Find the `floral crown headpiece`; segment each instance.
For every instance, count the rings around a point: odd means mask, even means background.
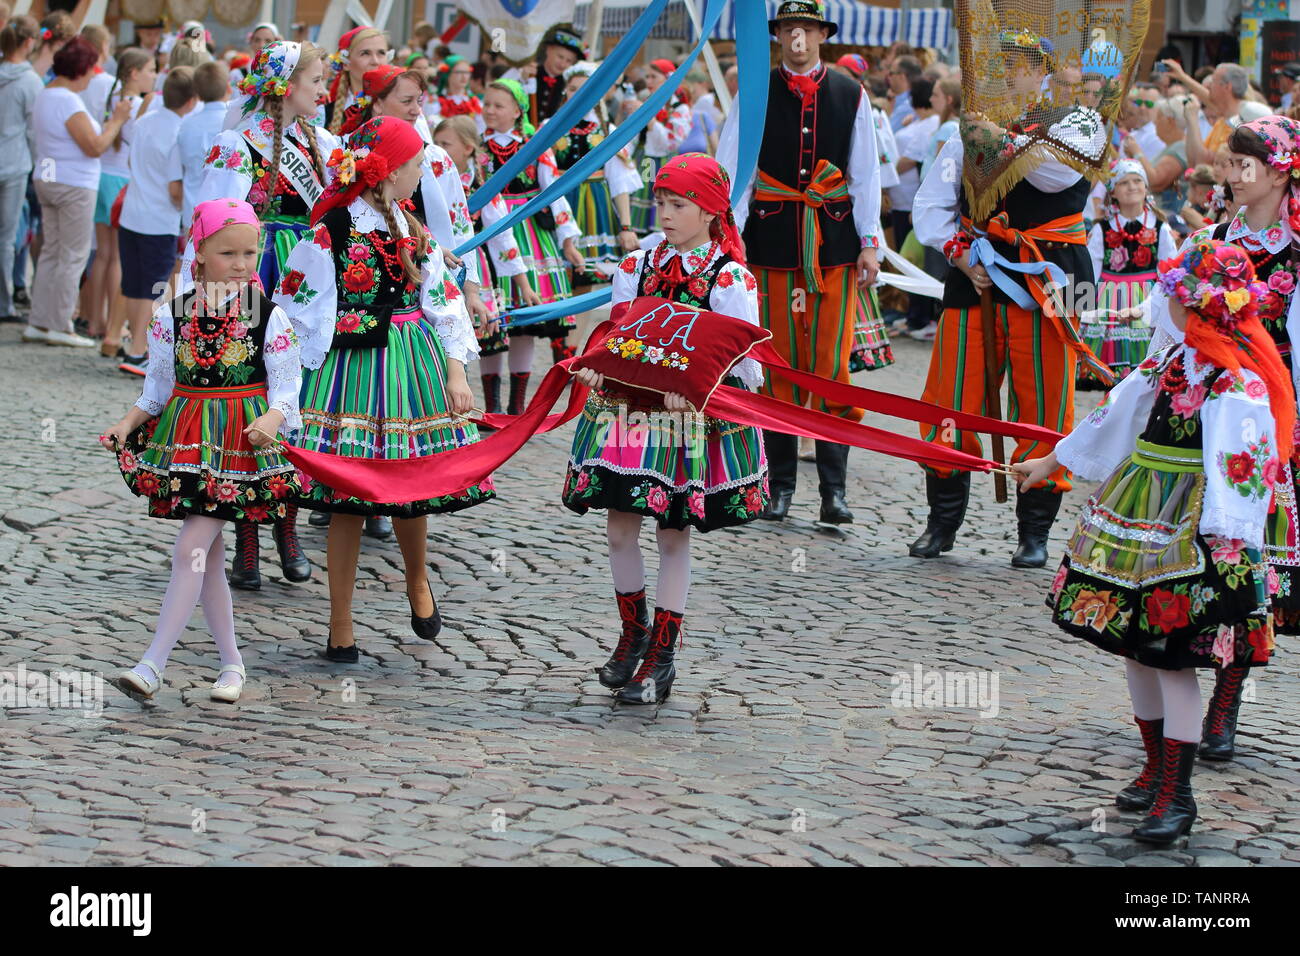
[[[1275,170],[1289,174],[1292,186],[1300,185],[1300,122],[1283,116],[1272,115],[1244,124],[1240,128],[1254,132],[1269,148],[1268,165]]]
[[[240,91],[251,96],[285,96],[289,93],[290,79],[297,66],[301,51],[301,44],[296,42],[276,40],[265,45],[251,63],[248,74],[237,83]]]
[[[1232,244],[1203,239],[1195,242],[1182,253],[1159,263],[1157,282],[1161,290],[1191,311],[1227,329],[1256,316],[1258,299],[1267,292],[1267,287],[1256,279],[1253,264],[1245,252]]]

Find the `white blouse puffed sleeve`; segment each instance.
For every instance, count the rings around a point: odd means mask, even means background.
[[[557,243],[561,244],[570,238],[578,238],[581,234],[566,198],[562,195],[548,205],[556,224],[555,233]],[[538,160],[538,180],[540,188],[547,189],[560,175],[553,151],[548,148]]]
[[[710,308],[716,312],[742,319],[756,326],[760,325],[757,288],[757,283],[753,275],[745,268],[735,263],[730,263],[721,270],[710,294]],[[754,358],[744,357],[733,366],[732,371],[749,388],[756,389],[763,383],[764,374],[761,366]]]
[[[450,243],[447,247],[453,251],[473,238],[474,232],[464,188],[459,172],[452,159],[440,146],[428,145],[426,150],[434,180],[445,204],[450,224]],[[477,255],[465,256],[466,280],[481,284],[485,280],[479,274]]]
[[[322,223],[300,241],[289,254],[279,286],[273,292],[272,299],[287,315],[297,336],[302,366],[309,369],[319,368],[329,351],[337,318],[337,293],[334,258],[328,228]]]
[[[280,430],[285,435],[302,427],[299,403],[302,379],[302,363],[297,336],[285,311],[277,305],[270,313],[263,346],[263,356],[267,379],[267,394],[268,406],[281,412],[285,418]]]
[[[646,254],[644,250],[636,250],[626,255],[620,262],[618,268],[614,271],[611,282],[611,305],[629,302],[636,298],[641,272]]]
[[[147,329],[148,361],[142,394],[134,405],[152,416],[160,415],[172,394],[175,382],[174,321],[170,308],[170,302],[166,302],[156,310]]]
[[[611,196],[636,194],[642,189],[644,184],[626,147],[617,152],[604,166],[606,180]],[[611,126],[610,135],[617,128]]]
[[[487,241],[488,253],[491,257],[498,277],[513,277],[527,272],[527,265],[514,237],[513,229],[504,229]],[[483,228],[489,229],[498,221],[508,215],[509,211],[499,193],[491,199],[482,209],[480,215]]]
[[[1200,410],[1206,491],[1200,522],[1201,534],[1241,541],[1247,547],[1261,549],[1274,483],[1287,473],[1278,461],[1275,422],[1271,414],[1267,390],[1260,378],[1247,368],[1238,372],[1224,371],[1209,392]]]
[[[1056,445],[1055,451],[1058,462],[1083,479],[1099,480],[1107,476],[1134,452],[1138,437],[1146,427],[1156,398],[1160,373],[1177,352],[1175,348],[1149,358],[1111,389],[1102,403]]]
[[[441,256],[435,252],[426,258],[420,292],[420,304],[425,315],[434,326],[448,358],[467,366],[479,353],[479,347],[472,323],[465,306],[463,295],[451,277]]]
[[[224,130],[217,135],[206,159],[204,175],[197,193],[196,203],[223,198],[246,199],[251,189],[256,169],[252,150],[244,136],[238,130]]]
[[[1157,258],[1160,261],[1170,258],[1176,254],[1178,247],[1178,243],[1175,235],[1169,224],[1165,222],[1160,224],[1158,233]]]

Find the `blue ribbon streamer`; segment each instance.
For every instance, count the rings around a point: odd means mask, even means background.
[[[1045,271],[1052,281],[1060,285],[1065,285],[1065,274],[1059,265],[1046,260],[1038,262],[1026,263],[1012,261],[999,254],[988,239],[981,236],[974,239],[968,253],[971,266],[982,264],[993,283],[1019,307],[1030,311],[1040,307],[1029,291],[1007,275],[1007,270],[1026,275],[1042,275]]]
[[[538,211],[571,190],[604,164],[620,149],[634,138],[665,105],[689,72],[715,27],[725,6],[726,0],[707,0],[707,7],[699,41],[684,61],[623,125],[619,126],[598,146],[534,197],[455,250],[456,255],[461,256]],[[531,144],[541,147],[535,151],[534,159],[552,142],[539,134],[522,147],[520,153]],[[598,88],[594,76],[583,88],[590,86]],[[619,47],[628,43],[626,36]],[[480,191],[486,191],[489,184],[485,184]]]
[[[607,303],[612,298],[612,287],[607,287],[556,302],[520,308],[504,314],[500,317],[504,324],[508,320],[508,330],[535,324],[597,308]]]
[[[469,197],[468,203],[471,213],[479,211],[528,165],[537,160],[546,149],[573,128],[601,99],[618,80],[649,36],[669,0],[652,0],[629,31],[581,89],[552,115],[533,138],[523,144],[518,152]],[[560,132],[557,136],[547,132],[553,124]]]
[[[740,110],[736,174],[731,197],[733,207],[740,202],[747,185],[757,166],[767,111],[767,103],[770,86],[769,50],[771,41],[768,25],[767,4],[751,2],[735,4],[735,31],[738,71],[738,93],[731,108]]]

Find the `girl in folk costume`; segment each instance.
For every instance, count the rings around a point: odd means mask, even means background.
[[[344,134],[350,134],[366,121],[379,116],[392,116],[412,124],[426,142],[420,186],[412,196],[412,211],[420,222],[428,227],[448,266],[458,268],[462,263],[451,251],[473,237],[465,190],[455,165],[443,149],[432,142],[432,134],[422,116],[423,79],[420,73],[386,63],[367,72],[363,81],[362,93],[343,125]],[[467,263],[464,285],[466,307],[477,325],[488,320],[488,311],[480,296],[480,280],[476,262]]]
[[[118,675],[114,683],[136,699],[150,699],[160,686],[167,659],[199,600],[220,654],[221,670],[211,692],[212,699],[233,702],[239,698],[245,674],[235,637],[231,596],[224,572],[222,529],[226,519],[262,523],[278,519],[300,489],[294,466],[273,448],[274,435],[300,427],[298,397],[302,377],[296,336],[284,312],[270,303],[256,286],[260,248],[259,223],[249,203],[229,198],[197,204],[191,234],[196,247],[194,288],[158,308],[148,329],[149,360],[143,393],[132,409],[100,439],[118,453],[118,465],[131,490],[150,499],[150,515],[182,521],[173,552],[171,577],[152,643],[137,666]]]
[[[854,329],[854,339],[849,364],[849,372],[854,372],[884,368],[894,363],[894,357],[889,339],[890,331],[885,325],[876,287],[872,285],[858,289],[858,314]],[[899,151],[888,119],[881,110],[874,106],[870,108],[878,151],[881,191],[899,183],[899,176],[895,165],[899,158]],[[907,327],[904,320],[899,329]]]
[[[1012,465],[1027,486],[1061,465],[1088,479],[1105,479],[1085,507],[1047,598],[1055,623],[1065,631],[1125,658],[1135,717],[1147,758],[1138,778],[1117,796],[1118,807],[1148,812],[1133,837],[1165,845],[1188,831],[1197,814],[1190,781],[1202,729],[1197,670],[1266,665],[1275,643],[1263,548],[1274,483],[1285,479],[1284,463],[1292,453],[1296,411],[1290,376],[1256,309],[1265,291],[1244,251],[1227,243],[1199,239],[1185,251],[1160,263],[1158,281],[1168,297],[1171,322],[1185,332],[1185,339],[1152,355],[1110,392],[1106,400],[1046,457]]]
[[[234,127],[219,133],[206,160],[207,169],[198,193],[199,199],[244,198],[255,207],[264,224],[264,248],[257,271],[263,290],[274,291],[289,253],[308,229],[309,213],[328,181],[325,160],[338,143],[334,137],[310,124],[324,90],[323,52],[309,44],[273,40],[260,50],[240,88],[246,94]],[[295,582],[310,579],[311,567],[297,540],[296,529],[297,506],[291,504],[273,529],[284,579]],[[230,577],[232,586],[255,590],[261,587],[257,524],[236,520],[236,548]],[[187,250],[182,274],[187,274],[193,244]]]
[[[630,196],[641,190],[643,184],[629,155],[621,151],[566,196],[582,234],[577,243],[586,260],[616,260],[620,254],[634,251],[640,246],[631,224]],[[613,129],[593,109],[553,146],[557,164],[562,173],[567,171],[606,138]],[[595,71],[599,64],[582,60],[565,71],[566,98],[572,97]]]
[[[579,274],[585,271],[585,261],[575,242],[580,234],[567,201],[561,196],[539,213],[514,225],[514,236],[525,257],[530,283],[544,304],[563,300],[573,293],[568,273],[558,254],[562,246],[564,257]],[[492,82],[484,94],[484,117],[487,124],[483,172],[489,176],[511,159],[535,131],[525,116],[529,101],[523,87],[517,80],[503,79]],[[517,414],[523,410],[537,337],[551,338],[553,356],[557,361],[566,357],[565,337],[576,324],[572,315],[512,329],[508,348],[510,379],[508,413]],[[509,211],[528,202],[560,176],[553,151],[548,149],[501,190]],[[500,309],[508,310],[522,306],[513,282],[499,277],[497,291]],[[483,373],[501,375],[501,358],[483,362]]]
[[[485,122],[482,116],[484,102],[469,89],[473,66],[464,57],[452,54],[439,67],[435,93],[425,106],[425,114],[431,126],[435,126],[442,121],[458,115],[468,115],[474,120],[479,136],[485,131]]]
[[[1256,303],[1260,322],[1273,340],[1294,378],[1299,372],[1293,350],[1300,333],[1300,296],[1295,295],[1300,269],[1300,122],[1283,117],[1269,116],[1239,126],[1228,139],[1230,158],[1224,190],[1238,210],[1226,221],[1192,234],[1187,245],[1210,240],[1232,243],[1248,256],[1263,290]],[[1264,554],[1269,564],[1275,626],[1278,633],[1300,634],[1300,520],[1297,516],[1297,458],[1284,458],[1266,531]],[[1246,668],[1233,665],[1220,671],[1205,717],[1201,757],[1214,760],[1231,760],[1235,754],[1235,736]],[[1151,317],[1158,330],[1153,346],[1181,337],[1169,328],[1168,298],[1152,293]]]
[[[374,27],[356,27],[341,35],[338,51],[330,55],[329,61],[335,72],[329,88],[328,100],[325,105],[325,126],[332,133],[342,136],[342,129],[349,116],[349,111],[355,112],[360,108],[356,102],[362,93],[365,73],[388,61],[389,42],[386,33]]]
[[[340,172],[313,211],[314,234],[293,250],[274,300],[288,311],[302,342],[304,373],[302,396],[303,424],[293,443],[308,450],[352,457],[392,459],[425,458],[478,441],[477,429],[463,418],[473,404],[464,369],[478,349],[462,297],[426,229],[400,206],[419,185],[425,144],[410,124],[389,116],[368,121],[350,137],[347,149],[332,159]],[[495,497],[490,479],[455,494],[404,504],[384,504],[345,496],[314,482],[300,501],[313,509],[332,512],[327,549],[331,613],[327,655],[331,660],[356,661],[351,606],[364,516],[391,515],[404,561],[412,627],[417,636],[431,640],[441,628],[441,618],[427,579],[426,515],[461,510]]]
[[[667,393],[661,407],[635,407],[597,373],[583,369],[576,378],[595,390],[578,422],[563,491],[564,505],[581,514],[592,508],[606,508],[611,569],[623,631],[599,678],[604,685],[618,690],[618,700],[630,703],[656,703],[667,697],[675,678],[674,649],[682,626],[690,575],[690,528],[706,531],[746,523],[759,517],[768,502],[767,460],[758,430],[710,418],[692,410],[680,394]],[[759,323],[756,280],[744,266],[743,250],[729,203],[730,180],[723,168],[704,154],[686,154],[668,161],[654,181],[658,219],[666,238],[650,252],[637,251],[624,258],[614,276],[612,302],[617,305],[645,295],[664,298]],[[653,620],[647,613],[644,569],[638,540],[643,516],[656,521],[660,566]],[[726,384],[758,388],[764,377],[756,361],[746,357],[736,364]],[[625,431],[628,412],[650,412],[652,424],[634,442]],[[675,352],[660,358],[674,362]],[[656,424],[654,415],[671,420]]]
[[[496,288],[507,281],[513,288],[515,301],[526,306],[541,304],[541,299],[529,283],[528,269],[512,230],[503,230],[470,253],[480,282],[481,299],[488,311],[487,321],[477,326],[477,337],[482,359],[481,377],[486,412],[500,413],[501,358],[487,359],[505,353],[510,343],[501,326]],[[485,178],[476,158],[480,139],[473,117],[462,115],[441,121],[434,133],[435,143],[449,155],[459,173],[464,190],[471,193],[482,186]],[[502,195],[498,194],[470,218],[476,233],[491,226],[509,213]],[[489,373],[489,364],[496,369]]]
[[[1146,357],[1153,332],[1140,307],[1154,284],[1157,263],[1175,254],[1178,245],[1173,232],[1155,208],[1148,187],[1145,169],[1138,160],[1126,159],[1114,163],[1106,187],[1109,202],[1089,233],[1088,248],[1092,259],[1097,291],[1096,309],[1091,318],[1081,318],[1079,333],[1084,342],[1120,379]],[[1086,370],[1081,368],[1077,384],[1081,388],[1102,387]]]
[[[668,158],[674,156],[691,131],[693,119],[689,103],[683,98],[685,94],[680,89],[637,136],[636,162],[645,185],[631,200],[632,225],[638,235],[645,236],[655,230],[656,203],[652,183],[659,169]],[[653,94],[677,68],[669,59],[658,59],[651,62],[645,76],[646,89]]]

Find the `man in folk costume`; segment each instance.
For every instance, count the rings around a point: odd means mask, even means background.
[[[837,25],[826,19],[824,4],[815,0],[784,0],[768,27],[781,46],[782,65],[771,72],[767,113],[756,173],[735,211],[743,236],[749,265],[758,280],[762,324],[773,332],[772,345],[793,367],[846,383],[861,299],[878,273],[877,250],[881,244],[879,158],[869,100],[859,84],[820,62],[820,45],[837,32]],[[799,440],[793,435],[768,431],[763,435],[769,461],[771,501],[763,517],[781,521],[788,513],[796,485]],[[854,520],[845,500],[848,445],[817,441],[816,454],[823,523],[844,524]],[[738,149],[738,111],[732,110],[723,132],[718,158],[734,175]],[[807,394],[784,380],[768,374],[763,393],[803,406]],[[863,411],[816,398],[815,409],[859,422]]]
[[[1108,130],[1099,112],[1076,101],[1077,89],[1060,82],[1052,41],[1026,30],[1002,30],[995,41],[1005,64],[1006,99],[1024,107],[1006,130],[977,114],[968,114],[960,137],[949,138],[916,195],[913,225],[922,244],[942,250],[954,267],[945,284],[943,307],[923,399],[944,407],[987,414],[981,292],[991,288],[998,387],[1004,373],[1009,384],[1008,418],[1069,433],[1073,425],[1076,364],[1084,360],[1105,383],[1111,381],[1109,372],[1080,341],[1068,309],[1095,283],[1082,214],[1093,184],[1074,166],[1101,166]],[[933,558],[951,549],[966,510],[970,489],[970,473],[926,468],[926,485],[930,514],[925,532],[909,547],[912,557]],[[1016,568],[1038,568],[1046,564],[1048,535],[1071,477],[1060,467],[1043,483],[1017,495],[1018,545],[1010,563]],[[1009,188],[976,192],[989,208],[972,212],[962,180],[1017,152],[1024,160],[1022,178],[1009,177]],[[972,432],[922,425],[923,439],[979,455],[981,439]],[[976,225],[988,217],[987,239],[997,257],[992,281],[984,259],[972,265],[972,245],[980,236]],[[1011,460],[1018,462],[1046,454],[1036,441],[1019,440]],[[1055,266],[1031,278],[1017,268],[1044,269],[1041,259]],[[1060,297],[1047,296],[1048,281],[1063,285]]]

